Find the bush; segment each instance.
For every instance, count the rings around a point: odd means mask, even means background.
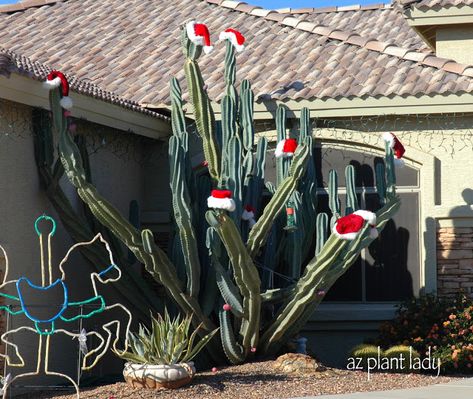
[[[367,367],[367,359],[370,358],[377,358],[378,356],[378,347],[373,345],[367,344],[359,344],[352,349],[349,354],[349,357],[355,358],[359,358],[364,359],[360,362],[364,369],[368,368]],[[382,349],[381,351],[381,357],[384,356]]]
[[[380,328],[380,335],[374,343],[384,348],[394,345],[402,345],[411,346],[418,351],[422,358],[429,356],[429,349],[433,357],[440,358],[442,373],[473,373],[473,327],[471,319],[473,315],[473,300],[462,295],[454,299],[440,299],[430,295],[426,295],[401,304],[395,319],[385,323]]]
[[[396,345],[391,347],[384,352],[384,356],[391,359],[394,358],[398,358],[402,355],[406,361],[403,363],[403,367],[398,367],[391,370],[397,372],[411,372],[410,365],[410,358],[415,359],[420,358],[420,354],[416,350],[412,349],[412,354],[411,351],[412,346],[400,345]]]

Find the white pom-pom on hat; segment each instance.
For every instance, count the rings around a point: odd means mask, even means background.
[[[61,107],[67,110],[71,110],[73,107],[73,103],[71,98],[67,96],[66,97],[62,97],[60,101],[60,105],[63,106]]]

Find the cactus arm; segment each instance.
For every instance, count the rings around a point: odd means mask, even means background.
[[[343,257],[332,265],[328,271],[323,275],[322,270],[319,274],[320,277],[315,287],[316,290],[323,289],[326,293],[335,283],[350,267],[356,260],[359,256],[361,250],[369,246],[373,240],[369,235],[365,227],[365,233],[361,235],[361,239],[357,240],[350,247]],[[288,328],[280,338],[280,342],[283,342],[296,334],[307,322],[314,312],[317,307],[323,299],[323,296],[316,295],[306,307],[298,318],[290,324]],[[386,224],[398,210],[400,206],[400,202],[398,198],[394,198],[389,204],[377,212],[377,219],[379,222],[377,226],[380,231],[384,228]],[[277,350],[279,343],[275,342],[272,347],[272,351]]]
[[[217,259],[212,259],[212,265],[215,269],[216,279],[216,283],[224,301],[231,306],[231,312],[237,317],[243,317],[244,312],[242,302],[241,296],[237,288],[226,271]]]
[[[338,239],[335,235],[331,235],[319,255],[309,262],[303,275],[297,284],[289,301],[284,304],[275,320],[262,336],[261,340],[265,353],[273,353],[278,350],[282,342],[294,333],[298,331],[312,313],[307,312],[307,308],[314,310],[314,303],[321,299],[316,294],[321,280],[325,280],[323,288],[327,291],[336,281],[355,261],[359,255],[361,249],[369,245],[374,240],[368,236],[369,227],[366,223],[364,228],[356,239],[350,242]],[[397,197],[391,200],[387,205],[377,212],[378,223],[377,228],[381,231],[387,222],[399,208],[400,203]]]
[[[338,176],[336,170],[329,170],[329,185],[328,189],[329,193],[329,207],[332,213],[332,216],[330,225],[332,228],[336,221],[341,215],[341,207],[340,200],[338,194]]]
[[[318,255],[322,250],[327,240],[328,236],[328,215],[325,213],[321,213],[317,215],[316,224],[316,249],[315,254]]]
[[[240,237],[238,230],[233,222],[226,214],[215,211],[208,211],[206,217],[209,224],[215,229],[226,249],[233,267],[234,277],[236,283],[243,297],[243,311],[244,315],[240,334],[242,337],[242,345],[246,355],[251,347],[256,347],[259,337],[259,332],[260,310],[261,305],[260,288],[261,283],[258,272],[245,246]]]
[[[291,286],[283,288],[269,289],[267,290],[263,293],[261,295],[262,302],[266,304],[274,304],[282,302],[289,298],[293,292],[294,288],[295,287],[291,285]]]
[[[277,216],[282,210],[293,192],[296,188],[299,180],[303,175],[309,155],[309,149],[305,146],[299,146],[295,154],[289,175],[281,184],[276,191],[268,204],[265,208],[260,218],[251,231],[247,243],[247,247],[249,252],[252,257],[256,256],[264,244],[273,223]]]
[[[276,119],[277,141],[279,142],[286,139],[286,109],[283,105],[279,105],[276,112]],[[281,157],[276,159],[276,186],[279,187],[287,176],[288,171],[290,163],[291,162],[289,158]]]
[[[301,109],[300,122],[300,141],[304,143],[307,137],[312,137],[312,133],[310,125],[310,112],[308,108],[305,107]]]
[[[215,137],[215,119],[208,96],[204,88],[204,84],[200,70],[195,57],[188,56],[185,61],[184,65],[184,69],[190,96],[191,102],[193,106],[197,130],[203,141],[203,146],[205,158],[208,163],[209,172],[214,182],[218,182],[220,177],[220,154]],[[190,42],[186,37],[185,41]],[[183,35],[185,35],[185,28],[184,31]]]
[[[224,301],[231,306],[231,310],[234,315],[241,318],[244,312],[240,293],[228,274],[221,264],[219,258],[221,255],[221,241],[216,235],[215,229],[210,227],[207,231],[206,242],[206,246],[208,247],[211,258],[211,263],[215,270],[216,279],[216,283]]]
[[[240,223],[242,211],[242,160],[241,156],[242,152],[242,146],[239,137],[235,136],[230,139],[227,150],[226,156],[231,164],[229,164],[229,168],[222,175],[226,180],[226,187],[232,191],[236,207],[235,211],[231,213],[231,216],[237,226],[240,226]]]
[[[379,162],[381,163],[376,164],[375,168],[376,186],[377,192],[379,199],[381,205],[383,206],[386,202],[386,195],[387,191],[386,184],[386,172],[384,163]]]
[[[200,287],[200,272],[201,268],[200,263],[196,235],[193,225],[192,211],[190,207],[190,198],[186,184],[186,176],[184,176],[185,158],[185,153],[184,149],[181,145],[180,140],[177,136],[172,136],[169,141],[170,179],[170,185],[172,193],[172,204],[174,215],[174,219],[177,226],[186,270],[187,280],[187,291],[190,296],[197,298]]]
[[[184,114],[183,110],[182,93],[178,80],[174,77],[170,81],[171,105],[171,120],[172,130],[174,134],[180,137],[182,133],[186,132],[186,123]]]
[[[219,313],[220,330],[222,346],[225,354],[229,360],[233,364],[239,364],[244,361],[245,357],[244,351],[241,345],[237,342],[233,331],[233,327],[231,321],[230,312],[227,312],[221,309]]]
[[[386,157],[385,158],[386,168],[387,190],[387,198],[390,199],[396,197],[396,177],[395,172],[394,155],[392,150],[387,142],[385,144]]]
[[[275,345],[289,327],[291,323],[295,322],[302,313],[306,306],[315,296],[315,288],[319,275],[316,270],[323,270],[333,264],[336,260],[347,248],[349,242],[341,240],[337,236],[332,235],[315,261],[308,264],[303,275],[299,280],[289,301],[284,304],[273,322],[267,329],[261,338],[261,344],[263,352],[267,353],[271,351],[273,346]]]
[[[247,152],[251,152],[253,148],[254,142],[254,126],[253,122],[254,106],[254,94],[250,87],[249,83],[247,80],[246,83],[241,85],[240,106],[240,120],[242,131],[242,142],[244,147]]]
[[[353,213],[359,209],[357,196],[356,194],[355,173],[355,169],[353,165],[348,165],[345,170],[347,195],[346,198],[346,207],[345,214],[347,215]]]
[[[144,263],[147,271],[159,282],[163,284],[174,300],[186,314],[193,314],[193,322],[196,326],[202,323],[206,331],[213,331],[216,327],[203,313],[196,299],[185,294],[182,290],[182,283],[178,280],[175,269],[166,254],[154,244],[154,239],[150,230],[144,230],[142,234],[107,201],[99,194],[95,187],[86,181],[79,150],[67,131],[66,123],[56,116],[55,120],[62,124],[55,129],[60,128],[59,152],[66,174],[71,182],[77,189],[78,194],[89,207],[94,216],[129,248],[140,262]],[[52,90],[51,97],[53,115],[63,112],[59,104],[59,93],[54,97],[56,90]]]

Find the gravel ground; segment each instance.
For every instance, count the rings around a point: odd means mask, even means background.
[[[331,369],[306,376],[291,376],[277,373],[273,369],[273,361],[266,361],[247,364],[219,369],[216,373],[210,372],[199,373],[190,385],[177,390],[156,392],[140,389],[132,389],[124,383],[119,383],[86,389],[81,392],[81,399],[124,399],[128,398],[139,399],[214,399],[281,399],[302,396],[396,389],[409,388],[449,382],[458,377],[445,377],[433,378],[427,375],[417,374],[391,374],[380,373],[372,374],[369,382],[367,372]],[[75,395],[52,393],[34,393],[34,399],[50,399],[54,398],[69,399],[76,399]],[[32,394],[20,396],[22,399],[33,398]]]

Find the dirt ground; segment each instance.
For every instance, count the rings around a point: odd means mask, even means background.
[[[369,381],[367,372],[332,369],[304,376],[286,375],[275,371],[273,367],[274,361],[264,361],[223,368],[215,372],[210,371],[197,374],[193,381],[187,386],[177,390],[165,391],[153,391],[131,388],[123,382],[91,388],[83,388],[80,397],[84,399],[155,399],[159,398],[172,399],[279,399],[315,395],[409,388],[448,382],[458,377],[444,377],[434,378],[428,375],[418,374],[392,374],[380,373],[372,374]],[[69,393],[36,392],[18,397],[24,399],[50,399],[54,398],[69,399],[76,399],[76,395]]]

